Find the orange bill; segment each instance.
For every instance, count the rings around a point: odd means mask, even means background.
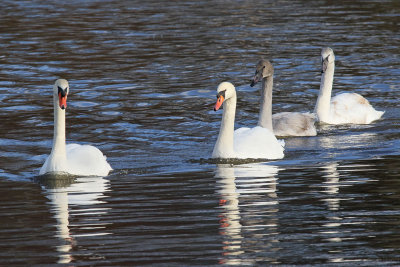
[[[218,95],[217,101],[214,107],[214,111],[220,110],[219,109],[221,106],[224,100],[224,97],[222,95]]]
[[[66,95],[64,96],[61,95],[61,93],[58,94],[59,98],[59,105],[61,109],[65,109],[67,106],[67,97]]]

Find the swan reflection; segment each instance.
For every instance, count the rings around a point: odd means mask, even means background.
[[[322,175],[325,179],[323,183],[323,189],[322,193],[326,194],[326,197],[322,199],[327,205],[328,209],[333,213],[331,215],[327,216],[326,221],[323,225],[322,223],[323,230],[321,232],[323,239],[332,244],[335,248],[330,251],[333,257],[329,261],[333,262],[337,261],[341,251],[340,247],[336,247],[333,243],[340,245],[339,243],[342,242],[342,236],[345,232],[340,228],[342,225],[342,218],[338,216],[337,212],[340,208],[340,198],[338,197],[340,186],[340,176],[337,170],[338,166],[338,163],[334,162],[333,163],[329,163],[325,166],[323,166],[321,171]]]
[[[327,203],[329,210],[333,211],[337,211],[339,209],[340,205],[340,200],[337,196],[339,192],[339,174],[337,170],[338,164],[336,163],[330,163],[323,167],[322,173],[325,180],[323,183],[323,187],[324,191],[323,192],[327,194],[327,197],[323,199]]]
[[[69,263],[73,260],[71,251],[76,244],[75,237],[84,235],[88,236],[95,235],[103,235],[110,234],[103,230],[107,226],[96,217],[106,213],[108,209],[95,207],[94,205],[102,203],[102,199],[109,186],[109,181],[101,177],[87,177],[54,179],[54,177],[49,179],[42,178],[38,181],[41,185],[46,196],[49,199],[52,206],[52,212],[56,221],[57,230],[56,235],[61,241],[61,245],[57,246],[57,251],[60,252],[58,263],[63,264]],[[79,213],[79,221],[73,223],[73,227],[79,229],[82,234],[72,234],[70,230],[70,216],[76,213]]]
[[[344,157],[348,158],[349,156],[354,157],[358,153],[362,154],[365,150],[363,149],[368,146],[371,148],[371,144],[375,144],[377,137],[376,133],[366,132],[361,133],[357,132],[356,133],[341,135],[340,136],[334,135],[323,135],[318,138],[318,143],[320,147],[324,150],[328,158],[336,158]],[[333,130],[334,126],[330,125],[323,125],[319,127],[326,131]],[[351,127],[368,127],[364,125],[362,126],[353,126]],[[352,151],[349,155],[349,149]]]
[[[278,220],[276,215],[278,211],[278,201],[276,191],[278,167],[271,165],[260,163],[258,164],[249,164],[234,166],[221,164],[217,166],[216,175],[220,184],[219,193],[221,197],[220,202],[221,209],[220,218],[220,233],[223,238],[223,257],[221,264],[237,265],[252,264],[259,260],[271,262],[276,260],[268,257],[269,251],[272,256],[278,241],[277,237],[278,233]],[[260,258],[260,251],[262,251],[262,258]]]

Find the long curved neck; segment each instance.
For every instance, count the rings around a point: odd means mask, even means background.
[[[59,157],[63,159],[66,159],[66,145],[65,138],[66,140],[65,133],[65,109],[63,110],[59,108],[58,104],[58,100],[57,96],[53,95],[54,101],[54,128],[53,145],[52,149],[51,154],[54,157]]]
[[[317,101],[314,112],[316,113],[319,121],[323,122],[329,120],[331,95],[333,82],[335,64],[333,62],[327,65],[326,71],[322,74],[321,79],[320,89]]]
[[[272,99],[273,81],[273,77],[272,75],[262,80],[262,95],[260,109],[258,125],[269,130],[273,133],[272,118]]]
[[[236,106],[236,95],[230,98],[224,102],[222,119],[219,133],[218,138],[213,150],[212,157],[217,158],[221,157],[228,158],[234,157],[233,142],[234,129],[234,125]]]

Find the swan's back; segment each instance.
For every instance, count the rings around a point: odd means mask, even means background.
[[[106,176],[112,170],[111,166],[107,163],[106,158],[103,154],[99,149],[95,147],[90,145],[68,144],[66,147],[67,160],[68,164],[68,173],[75,175],[89,176]]]
[[[253,158],[276,159],[280,159],[284,157],[284,149],[281,142],[278,141],[272,132],[267,129],[258,126],[253,128],[241,128],[237,129],[234,133],[234,147],[235,153],[237,158]]]
[[[376,120],[380,119],[384,112],[375,110],[370,104],[369,101],[362,96],[356,93],[343,93],[338,95],[337,95],[331,99],[330,113],[330,117],[331,121],[328,123],[339,124],[351,123],[358,124],[368,124]]]
[[[314,124],[315,122],[315,115],[311,113],[289,112],[283,112],[272,115],[273,129],[275,136],[314,136],[317,134],[316,129]]]

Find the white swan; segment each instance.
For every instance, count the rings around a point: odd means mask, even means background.
[[[217,89],[217,101],[214,108],[215,111],[219,109],[223,104],[223,113],[219,135],[212,154],[212,158],[253,158],[276,159],[280,159],[284,157],[283,148],[280,142],[276,138],[270,130],[258,126],[254,128],[241,128],[235,131],[234,130],[234,125],[236,106],[236,100],[237,100],[235,87],[230,82],[222,82]]]
[[[367,99],[356,93],[344,93],[337,95],[331,99],[331,95],[335,64],[335,56],[331,48],[327,47],[322,49],[321,55],[322,65],[322,72],[319,96],[318,97],[314,112],[316,113],[318,122],[330,124],[345,124],[349,123],[356,124],[368,124],[380,118],[385,113],[382,111],[377,111],[372,107]]]
[[[66,145],[65,138],[65,110],[67,106],[67,98],[69,91],[69,85],[67,80],[63,79],[58,79],[55,83],[53,87],[54,117],[54,129],[53,144],[51,153],[46,160],[39,173],[40,175],[48,173],[65,173],[74,175],[91,176],[106,176],[112,168],[107,162],[105,157],[100,150],[95,147],[88,145],[84,145],[72,144]]]
[[[263,97],[261,103],[258,125],[267,129],[268,129],[278,136],[314,136],[317,134],[316,129],[314,124],[315,120],[315,115],[311,113],[289,112],[285,112],[273,114],[271,120],[272,106],[272,98],[273,78],[274,70],[272,64],[267,60],[262,59],[257,63],[255,75],[251,84],[252,88],[258,81],[262,80],[262,91]]]

